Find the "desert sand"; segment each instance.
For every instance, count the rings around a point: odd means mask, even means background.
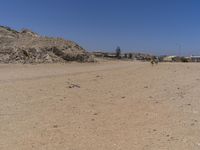
[[[152,67],[150,63],[113,61],[104,61],[106,62],[94,63],[49,64],[31,65],[0,65],[0,150],[200,150],[200,64],[162,63],[157,66]]]

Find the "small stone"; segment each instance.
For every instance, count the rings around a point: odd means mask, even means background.
[[[58,128],[58,125],[54,125],[53,128]]]

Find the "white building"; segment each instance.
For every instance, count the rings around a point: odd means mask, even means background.
[[[167,56],[163,58],[163,61],[167,62],[171,62],[175,60],[174,59],[177,57],[175,56]]]
[[[200,56],[190,56],[190,60],[193,62],[200,62]]]

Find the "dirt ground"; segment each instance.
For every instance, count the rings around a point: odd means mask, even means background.
[[[200,64],[163,63],[153,67],[149,63],[133,62],[102,62],[93,64],[82,64],[74,63],[70,64],[16,65],[0,65],[0,150],[200,150]]]

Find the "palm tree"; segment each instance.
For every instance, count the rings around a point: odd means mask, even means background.
[[[116,48],[116,56],[119,60],[121,57],[121,50],[119,46]]]

